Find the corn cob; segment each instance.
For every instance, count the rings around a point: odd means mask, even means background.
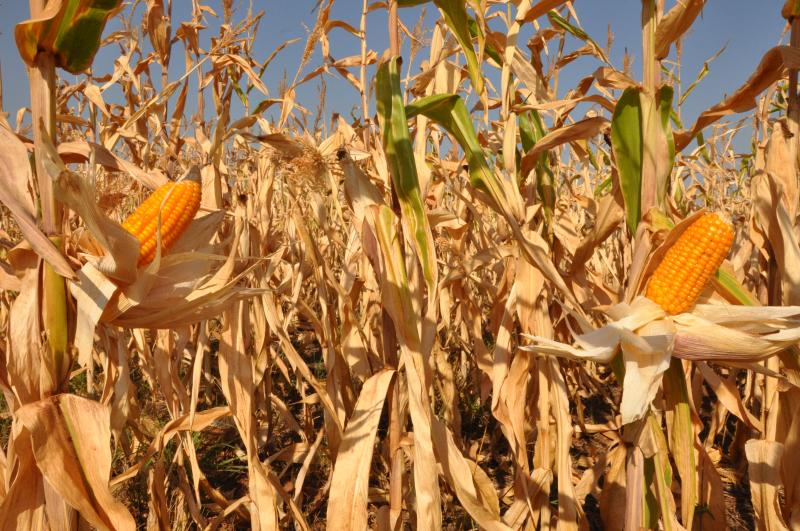
[[[161,213],[161,253],[165,253],[177,240],[187,227],[194,217],[200,205],[201,191],[199,180],[193,172],[188,179],[178,182],[170,182],[163,185],[153,192],[122,224],[125,229],[137,238],[140,244],[139,266],[145,265],[151,262],[155,257],[157,241],[157,228],[159,209]]]
[[[690,225],[667,252],[650,279],[645,296],[659,304],[667,313],[673,315],[687,311],[692,308],[712,276],[720,266],[730,250],[734,236],[732,228],[715,213],[706,213]]]

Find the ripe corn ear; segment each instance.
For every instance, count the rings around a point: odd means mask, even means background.
[[[122,224],[125,229],[137,238],[140,244],[139,266],[145,265],[151,262],[155,257],[157,242],[157,229],[159,209],[161,213],[161,253],[165,253],[173,245],[188,226],[194,217],[200,205],[201,193],[201,187],[198,179],[187,179],[180,182],[171,182],[163,185],[153,192]]]
[[[692,308],[712,276],[719,267],[729,252],[732,244],[734,235],[731,226],[714,213],[706,213],[689,226],[668,251],[650,279],[647,289],[646,296],[658,304],[668,313],[672,315],[685,312]]]

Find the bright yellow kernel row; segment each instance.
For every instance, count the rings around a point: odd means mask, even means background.
[[[687,311],[695,304],[711,277],[716,271],[730,251],[734,236],[732,228],[715,213],[708,213],[703,215],[686,230],[668,251],[650,279],[647,289],[646,296],[658,304],[668,313],[673,315]]]
[[[157,229],[159,208],[161,211],[161,226],[162,254],[172,246],[188,226],[199,208],[201,196],[201,188],[199,183],[193,180],[186,180],[178,183],[170,182],[160,187],[149,196],[122,224],[124,228],[138,239],[140,244],[139,266],[150,263],[155,257],[157,241]]]

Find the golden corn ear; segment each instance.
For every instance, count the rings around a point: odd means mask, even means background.
[[[146,265],[154,259],[156,251],[158,214],[161,208],[161,225],[162,255],[177,241],[194,217],[200,205],[201,193],[200,183],[196,180],[184,180],[180,182],[171,182],[163,185],[153,192],[122,224],[124,228],[138,239],[140,244],[139,266]]]
[[[657,303],[668,313],[672,315],[685,312],[692,308],[710,279],[730,251],[734,236],[732,228],[715,213],[706,213],[690,225],[667,252],[650,279],[646,293],[647,297]]]

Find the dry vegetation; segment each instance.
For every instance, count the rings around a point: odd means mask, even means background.
[[[254,11],[234,12],[231,0],[212,5],[195,0],[189,21],[172,17],[170,0],[130,1],[111,13],[120,31],[104,33],[102,45],[120,51],[112,70],[57,77],[70,57],[48,52],[46,31],[20,50],[31,66],[31,109],[16,116],[17,130],[0,117],[0,385],[4,398],[0,428],[0,525],[5,529],[475,529],[800,529],[800,227],[798,223],[798,21],[793,0],[783,7],[792,44],[769,49],[753,74],[693,124],[679,123],[681,97],[704,86],[678,80],[675,46],[703,8],[704,0],[642,0],[643,80],[609,63],[609,50],[580,30],[580,2],[552,0],[510,2],[437,0],[426,7],[441,14],[434,27],[403,25],[396,12],[420,2],[321,1],[294,79],[266,84],[272,61],[292,42],[271,51],[255,50],[256,34],[270,24]],[[736,227],[734,248],[693,311],[671,317],[641,295],[655,264],[702,209],[722,212]],[[154,187],[199,169],[203,188],[201,211],[177,245],[137,271],[138,245],[118,224]],[[295,97],[298,86],[341,77],[358,93],[359,110],[326,109],[323,82],[318,110]],[[562,100],[555,97],[559,71],[581,56],[595,64]],[[752,123],[752,153],[734,153],[741,123],[719,121],[742,111]],[[31,0],[32,18],[53,16],[52,7],[73,2]],[[336,39],[360,41],[360,54],[337,59]],[[389,27],[366,27],[366,13],[386,9]],[[369,34],[389,35],[390,50],[372,49]],[[166,66],[183,61],[185,75],[171,79]]]

